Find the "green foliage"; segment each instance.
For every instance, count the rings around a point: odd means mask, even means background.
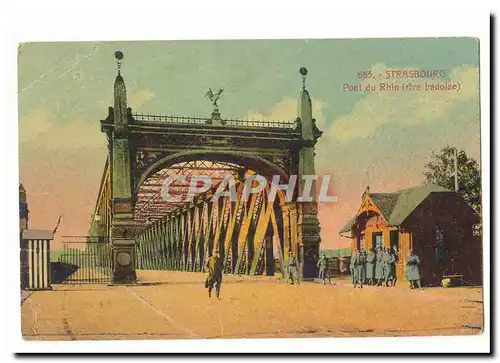
[[[351,254],[351,248],[349,247],[345,248],[337,249],[323,249],[320,251],[320,255],[325,254],[327,258],[335,257],[339,257],[350,256]]]
[[[481,173],[479,164],[473,159],[468,157],[464,150],[459,150],[457,155],[458,173],[458,193],[473,209],[481,217]],[[446,146],[438,152],[432,152],[432,161],[425,166],[426,170],[424,171],[425,183],[431,183],[436,184],[451,190],[455,190],[454,167],[454,155],[455,149],[449,146]]]

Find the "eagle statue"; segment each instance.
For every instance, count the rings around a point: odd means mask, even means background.
[[[210,87],[208,92],[207,90],[206,96],[212,103],[215,108],[217,108],[218,107],[217,102],[219,100],[220,96],[223,91],[223,89],[218,89],[220,90],[215,93],[212,92],[212,91]]]

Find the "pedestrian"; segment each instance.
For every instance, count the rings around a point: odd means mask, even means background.
[[[420,290],[422,288],[420,279],[419,268],[420,261],[418,256],[414,253],[412,249],[410,249],[408,254],[406,258],[406,277],[410,284],[410,289],[414,289],[416,284]]]
[[[366,251],[365,249],[361,249],[360,253],[361,257],[360,261],[362,265],[361,272],[361,280],[363,285],[367,284],[366,283],[366,255],[367,257]]]
[[[396,267],[396,263],[398,259],[397,255],[397,251],[395,247],[393,247],[390,251],[391,257],[389,261],[390,263],[390,272],[391,286],[394,287],[395,287],[397,280]]]
[[[386,248],[383,253],[382,256],[382,266],[384,286],[387,287],[389,286],[389,280],[392,279],[391,274],[391,264],[392,256],[389,248]]]
[[[380,246],[376,248],[375,268],[375,274],[376,286],[380,286],[382,285],[383,273],[383,260],[382,262],[383,253],[381,248]]]
[[[212,290],[215,285],[216,291],[216,295],[219,300],[220,298],[220,293],[222,280],[223,270],[222,261],[220,258],[219,252],[215,251],[208,259],[206,265],[208,272],[207,278],[205,282],[205,286],[208,290],[209,297],[211,297]]]
[[[349,265],[350,271],[352,282],[352,284],[355,285],[356,279],[355,274],[354,263],[355,255],[356,255],[358,251],[356,247],[353,251],[353,252],[350,259],[350,267]]]
[[[366,258],[366,277],[368,285],[373,285],[374,283],[374,277],[375,259],[376,257],[374,252],[372,248],[368,250]]]
[[[293,251],[289,251],[289,255],[286,263],[287,269],[287,282],[291,280],[291,286],[292,284],[293,286],[296,279],[298,285],[300,285],[300,283],[298,275],[298,265],[297,261],[292,252]]]
[[[354,287],[355,288],[359,285],[360,288],[364,287],[363,286],[363,266],[365,263],[365,259],[363,255],[360,251],[356,250],[355,254],[354,255],[354,260],[353,264],[354,268],[354,274],[355,278]]]
[[[319,268],[318,278],[322,280],[324,285],[326,284],[327,265],[327,261],[325,253],[323,253],[318,260],[317,264],[318,270]]]

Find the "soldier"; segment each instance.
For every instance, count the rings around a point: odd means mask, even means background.
[[[382,261],[383,253],[381,247],[377,247],[375,263],[375,274],[376,286],[380,286],[382,285],[383,273],[383,259]]]
[[[215,251],[213,255],[209,257],[207,261],[206,266],[208,270],[208,276],[205,282],[205,286],[208,290],[209,297],[211,297],[211,293],[215,284],[216,290],[216,295],[219,300],[220,298],[220,292],[222,280],[223,268],[221,259],[218,251]]]
[[[383,276],[384,286],[387,287],[389,286],[389,280],[392,280],[391,271],[391,261],[394,261],[389,248],[386,248],[383,253],[382,256],[382,266]]]
[[[366,284],[366,255],[367,257],[366,251],[365,249],[361,249],[360,253],[361,257],[362,268],[361,269],[361,280],[363,285]]]
[[[296,280],[298,285],[300,285],[298,274],[297,262],[294,256],[293,255],[292,251],[289,251],[289,255],[286,263],[287,269],[287,282],[291,280],[291,285],[295,284],[294,283],[294,280]]]
[[[327,266],[327,262],[326,255],[323,253],[318,260],[317,265],[317,266],[319,269],[318,278],[323,280],[323,283],[325,286],[326,282]]]
[[[368,285],[373,285],[374,283],[374,277],[375,259],[376,257],[374,252],[372,248],[368,251],[366,258],[366,277]]]
[[[352,282],[352,283],[354,287],[357,279],[355,274],[356,272],[354,266],[354,262],[358,252],[357,248],[355,248],[351,256],[350,261],[350,270]]]
[[[391,256],[390,263],[390,275],[392,282],[391,284],[393,288],[396,284],[397,280],[396,267],[396,263],[398,259],[398,254],[396,249],[397,248],[393,246],[393,247],[390,251]]]
[[[419,271],[419,267],[420,261],[417,255],[416,255],[411,248],[406,259],[406,277],[410,284],[410,289],[415,289],[415,282],[420,290],[421,288],[421,284]]]
[[[363,286],[363,267],[365,263],[365,258],[363,254],[359,251],[356,251],[355,255],[354,256],[354,263],[353,261],[354,269],[355,280],[354,287],[356,287],[359,283],[359,287],[362,288]]]

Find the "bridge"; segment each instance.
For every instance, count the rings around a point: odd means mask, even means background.
[[[284,258],[291,250],[297,259],[301,275],[306,278],[316,276],[316,262],[319,254],[320,236],[315,187],[302,176],[315,174],[314,147],[322,132],[317,128],[312,113],[311,100],[305,81],[307,70],[302,68],[303,85],[299,101],[299,116],[294,120],[283,121],[223,119],[215,101],[213,113],[208,117],[181,117],[136,113],[128,106],[125,82],[119,67],[114,86],[114,104],[100,123],[101,130],[107,138],[108,152],[90,228],[90,235],[102,238],[110,248],[112,277],[112,284],[136,283],[136,269],[171,270],[200,272],[204,270],[205,259],[215,251],[219,251],[226,273],[253,275],[264,274],[273,275],[275,266],[283,266]],[[280,186],[297,177],[296,187],[292,190],[278,189],[276,198],[267,198],[273,191],[270,185],[275,175],[280,176]],[[189,197],[190,186],[202,190],[198,182],[210,177],[211,187]],[[312,189],[310,201],[299,202],[299,197],[306,188]],[[257,188],[259,181],[255,175],[265,177],[264,188]],[[220,186],[228,181],[234,180],[234,185]],[[245,184],[251,187],[252,194],[245,191]],[[165,198],[165,185],[167,185],[169,198]]]

